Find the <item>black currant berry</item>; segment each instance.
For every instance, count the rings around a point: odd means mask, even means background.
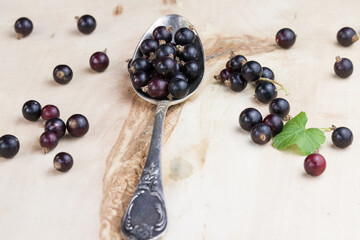
[[[174,79],[171,79],[168,85],[168,89],[170,94],[175,98],[179,99],[184,97],[188,95],[189,91],[189,87],[188,82],[182,79],[172,78]]]
[[[263,81],[265,82],[259,83],[256,87],[255,92],[255,96],[259,101],[263,103],[267,103],[271,102],[271,100],[275,99],[277,95],[277,93],[275,85],[273,83],[267,82]]]
[[[231,89],[236,92],[240,92],[246,88],[247,84],[247,82],[239,72],[233,72],[230,76],[228,81]]]
[[[79,31],[84,34],[89,34],[93,32],[95,30],[96,26],[96,21],[94,17],[90,15],[84,15],[79,18],[80,17],[75,17],[75,18],[77,21],[77,26]]]
[[[270,114],[264,118],[263,123],[269,126],[272,131],[272,136],[275,136],[281,132],[283,128],[283,123],[281,117],[275,114]]]
[[[90,67],[95,71],[98,72],[102,72],[106,70],[109,64],[109,59],[107,55],[106,56],[106,51],[102,52],[96,52],[92,54],[89,60]]]
[[[247,61],[243,66],[241,70],[241,73],[245,79],[249,82],[254,82],[259,79],[263,72],[261,65],[258,62],[254,61]]]
[[[261,78],[265,78],[273,80],[275,79],[275,76],[273,72],[270,68],[266,67],[262,67],[263,71],[261,77]]]
[[[181,72],[179,72],[175,73],[173,76],[172,74],[172,79],[181,79],[187,82],[188,82],[188,80],[186,76],[186,75]]]
[[[164,77],[169,77],[175,73],[176,73],[177,68],[176,67],[176,63],[172,58],[168,57],[163,57],[165,58],[158,59],[156,63],[155,70],[156,68],[157,73]]]
[[[198,48],[193,44],[186,44],[188,45],[180,46],[180,45],[176,48],[178,48],[179,55],[181,59],[181,60],[186,61],[197,60],[200,54]]]
[[[308,155],[304,161],[304,166],[306,173],[312,176],[318,176],[322,174],[325,171],[326,167],[326,161],[324,157],[321,154],[315,153]]]
[[[16,31],[17,35],[18,39],[19,39],[23,38],[27,36],[31,33],[33,29],[33,25],[31,20],[25,17],[24,17],[17,19],[14,25],[15,33]]]
[[[15,136],[9,134],[2,136],[0,139],[0,156],[6,158],[11,158],[15,156],[18,152],[20,147],[20,145],[19,141]]]
[[[61,172],[65,172],[69,171],[72,167],[73,165],[73,159],[71,155],[67,153],[63,152],[60,152],[55,156],[53,161],[53,165],[55,169]]]
[[[22,112],[24,118],[30,121],[36,121],[40,118],[42,109],[40,103],[34,100],[29,100],[23,105]]]
[[[340,148],[345,148],[351,145],[353,141],[353,135],[351,130],[345,127],[339,127],[334,130],[331,137],[332,137],[332,141],[334,144],[335,145]]]
[[[169,43],[166,44],[163,44],[158,47],[155,52],[156,58],[159,59],[165,57],[169,57],[171,54],[173,59],[175,59],[176,55],[176,47]]]
[[[220,75],[216,75],[213,77],[217,80],[220,80],[223,84],[226,80],[227,81],[229,85],[230,83],[230,81],[228,81],[232,72],[231,73],[228,69],[224,68],[226,69],[221,70],[219,74]]]
[[[228,60],[225,66],[226,66],[226,68],[231,74],[233,71],[231,68],[231,60]]]
[[[41,116],[43,120],[48,120],[54,118],[58,118],[60,116],[60,112],[58,108],[54,105],[53,105],[50,104],[43,107],[41,112]]]
[[[83,136],[88,132],[89,128],[89,123],[86,117],[80,114],[74,114],[67,120],[66,125],[68,131],[71,136],[75,137],[79,137]]]
[[[190,61],[186,62],[183,68],[183,72],[187,77],[189,80],[193,80],[200,76],[201,74],[201,68],[198,62],[194,61]]]
[[[145,58],[137,58],[133,60],[132,59],[131,66],[129,69],[130,73],[135,73],[141,71],[147,72],[148,73],[152,68],[152,64]]]
[[[173,30],[172,26],[167,27],[163,26],[159,26],[154,29],[153,34],[154,39],[160,41],[158,40],[163,40],[167,42],[167,43],[171,42],[172,38],[172,30]]]
[[[272,134],[272,132],[269,126],[263,123],[257,123],[251,130],[251,137],[253,141],[254,142],[261,145],[265,144],[270,141]]]
[[[247,61],[247,60],[244,56],[240,55],[237,55],[235,56],[230,59],[230,63],[229,63],[231,70],[239,72],[241,72],[242,68],[242,67]]]
[[[336,61],[334,65],[334,70],[337,76],[341,77],[342,78],[346,78],[350,76],[353,72],[353,65],[351,61],[349,59],[345,58],[340,58],[338,55],[336,58]]]
[[[66,126],[64,122],[59,118],[54,118],[47,120],[44,127],[44,131],[50,131],[56,134],[56,135],[58,139],[62,138],[65,134],[66,130]]]
[[[247,108],[241,112],[239,118],[239,123],[242,129],[249,131],[257,124],[262,122],[262,117],[261,113],[257,110],[253,108]]]
[[[155,53],[156,48],[157,49],[159,45],[158,41],[157,41],[153,39],[147,39],[143,41],[140,46],[140,49],[143,55],[149,56],[151,52]]]
[[[160,77],[157,77],[150,80],[146,88],[146,91],[150,97],[157,99],[159,99],[164,98],[168,96],[168,81]]]
[[[287,49],[294,45],[294,44],[296,40],[296,36],[294,32],[291,29],[287,28],[282,28],[284,29],[279,30],[276,35],[276,43],[282,48],[283,48]]]
[[[141,89],[141,87],[143,87],[147,85],[149,81],[149,77],[147,73],[142,71],[141,71],[132,75],[131,78],[132,83],[135,89]]]
[[[68,65],[59,65],[55,67],[53,71],[53,78],[57,83],[62,84],[66,84],[72,80],[73,74],[72,70],[71,69]]]
[[[185,27],[177,30],[174,37],[175,43],[178,45],[184,45],[193,43],[196,37],[194,32],[190,29]]]
[[[286,118],[290,111],[290,106],[288,101],[282,98],[276,98],[272,100],[269,105],[269,110],[271,114],[275,114],[281,117],[282,118]]]
[[[45,131],[40,137],[39,143],[40,141],[40,146],[43,148],[45,153],[47,153],[51,150],[55,148],[58,144],[58,140],[57,136],[54,132],[50,131]]]
[[[337,34],[337,40],[339,44],[346,47],[351,45],[355,42],[359,40],[359,38],[357,34],[354,29],[353,29],[349,27],[345,27],[341,29],[340,29]]]

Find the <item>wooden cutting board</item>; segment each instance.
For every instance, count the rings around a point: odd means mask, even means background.
[[[131,88],[125,61],[129,58],[143,33],[157,18],[170,13],[177,13],[186,17],[194,24],[202,39],[207,57],[204,83],[198,93],[185,103],[170,108],[166,118],[163,145],[163,174],[169,224],[166,239],[230,239],[272,240],[287,239],[360,239],[360,169],[358,136],[360,136],[358,104],[360,100],[358,92],[360,74],[359,43],[347,48],[337,45],[335,36],[340,27],[349,26],[359,30],[357,14],[360,4],[357,0],[341,1],[220,1],[212,0],[192,1],[188,0],[108,1],[1,1],[0,21],[0,51],[2,55],[0,89],[1,110],[0,135],[11,133],[19,138],[21,146],[19,154],[11,160],[0,158],[0,239],[121,239],[119,228],[124,211],[140,176],[150,139],[155,107],[138,98]],[[308,127],[348,126],[355,136],[353,145],[343,151],[332,146],[329,133],[320,151],[327,159],[327,168],[322,176],[314,178],[306,175],[303,168],[304,157],[294,150],[278,151],[270,144],[259,146],[252,143],[249,134],[239,129],[238,118],[240,112],[247,107],[255,107],[265,116],[268,112],[268,105],[257,102],[253,97],[254,89],[250,85],[242,93],[236,93],[212,79],[225,65],[231,50],[272,69],[278,81],[284,84],[291,94],[287,96],[280,90],[278,97],[285,97],[291,104],[291,116],[305,110],[309,118]],[[63,120],[75,113],[82,113],[89,119],[90,127],[88,134],[78,140],[66,136],[54,150],[44,155],[37,141],[43,130],[43,121],[29,122],[20,115],[23,103],[31,99],[38,100],[42,105],[53,104],[59,106]],[[110,66],[103,74],[90,71],[88,60],[92,53],[106,48],[110,59]],[[355,69],[353,75],[345,80],[337,78],[332,71],[336,55],[351,58]],[[278,48],[274,40],[276,32],[282,27],[290,27],[297,33],[297,41],[289,51]],[[58,173],[52,166],[53,157],[60,151],[67,151],[74,156],[74,166],[67,174]],[[94,33],[85,37],[77,31],[74,17],[89,13],[95,17],[98,24]],[[17,40],[13,30],[14,21],[21,16],[28,16],[34,22],[34,31],[28,38]],[[67,85],[61,86],[52,81],[52,71],[55,66],[64,63],[70,65],[74,72],[74,79]]]

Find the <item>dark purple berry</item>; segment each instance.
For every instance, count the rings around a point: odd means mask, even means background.
[[[152,64],[145,58],[137,58],[133,60],[132,59],[131,66],[129,69],[130,74],[131,73],[135,73],[138,72],[143,71],[148,73],[152,68]]]
[[[187,62],[186,62],[183,68],[183,72],[187,77],[189,80],[193,80],[200,76],[201,74],[201,70],[202,70],[198,62],[194,61],[189,61]]]
[[[343,27],[345,28],[340,29],[337,34],[337,40],[339,44],[346,47],[351,45],[358,40],[359,40],[359,38],[357,34],[353,28],[347,27]]]
[[[73,73],[70,67],[66,65],[59,65],[55,67],[53,71],[53,78],[57,83],[61,84],[65,84],[69,83],[72,79],[73,75]]]
[[[89,61],[90,66],[94,71],[98,72],[102,72],[106,70],[109,64],[109,59],[105,52],[96,52],[92,54]]]
[[[171,27],[159,26],[154,29],[153,34],[154,39],[160,41],[158,40],[163,40],[167,42],[167,43],[171,42],[172,38],[172,29],[174,29],[170,26]]]
[[[184,97],[188,95],[189,91],[189,87],[188,82],[182,79],[171,79],[168,85],[168,89],[170,94],[175,98],[179,99]]]
[[[269,111],[271,114],[275,114],[281,117],[282,118],[286,118],[290,111],[290,106],[288,101],[282,98],[276,98],[272,100],[269,105]]]
[[[140,51],[141,51],[143,55],[149,56],[151,52],[155,53],[155,51],[159,46],[159,42],[153,39],[147,39],[143,41],[140,46]]]
[[[155,68],[158,73],[162,76],[165,77],[169,77],[174,74],[176,73],[176,63],[172,58],[168,57],[165,57],[157,60]]]
[[[187,82],[188,82],[188,80],[186,76],[184,76],[186,75],[180,72],[175,73],[173,76],[172,74],[172,79],[181,79]]]
[[[72,168],[73,164],[73,159],[71,155],[67,153],[63,152],[59,152],[54,158],[53,163],[55,169],[61,172],[66,172],[70,170]]]
[[[231,60],[228,60],[226,64],[226,68],[231,74],[233,71],[231,68]]]
[[[50,131],[45,131],[40,137],[39,143],[40,141],[40,146],[43,148],[45,153],[46,153],[55,148],[58,144],[58,140],[57,136],[54,132]]]
[[[334,144],[336,146],[340,148],[345,148],[351,145],[353,141],[353,136],[352,132],[349,128],[343,127],[339,127],[334,130],[331,137],[332,137],[332,141]]]
[[[183,28],[178,29],[176,33],[175,34],[174,39],[177,45],[184,45],[188,44],[193,43],[196,37],[194,32],[190,29],[185,27]]]
[[[80,114],[74,114],[67,120],[66,125],[68,131],[71,136],[75,137],[79,137],[83,136],[88,132],[89,128],[89,123],[86,117]]]
[[[31,20],[25,17],[23,17],[16,20],[14,27],[15,31],[17,34],[18,39],[19,39],[23,38],[27,36],[31,33],[33,29],[33,25]]]
[[[89,34],[93,32],[95,30],[96,26],[96,22],[95,18],[90,15],[84,15],[80,17],[81,18],[76,17],[77,21],[77,26],[79,31],[84,34]]]
[[[160,77],[158,78],[154,78],[150,80],[147,86],[147,92],[149,96],[153,98],[158,99],[164,98],[168,96],[168,82],[164,79]]]
[[[58,118],[60,116],[60,112],[58,108],[54,105],[50,105],[50,104],[43,107],[41,112],[41,116],[43,120],[48,120],[54,118]]]
[[[230,68],[234,71],[241,72],[242,68],[242,67],[247,61],[247,60],[244,56],[240,55],[237,55],[235,56],[230,59],[230,64],[229,62]]]
[[[281,117],[275,114],[270,114],[264,118],[263,123],[270,127],[270,128],[272,131],[272,136],[275,136],[281,132],[283,128],[283,123]]]
[[[169,43],[165,44],[163,44],[158,47],[155,52],[156,58],[159,59],[165,57],[169,57],[171,54],[173,59],[176,57],[176,47]]]
[[[145,72],[141,71],[132,75],[131,79],[132,81],[132,83],[135,89],[140,89],[148,84],[149,78],[148,74]]]
[[[246,88],[247,84],[247,82],[239,72],[235,72],[231,74],[229,78],[230,86],[231,89],[236,92],[240,92]]]
[[[276,88],[274,84],[269,82],[265,82],[265,81],[256,86],[255,91],[255,96],[260,102],[265,103],[270,103],[271,101],[272,100],[276,98],[277,94]]]
[[[23,105],[22,112],[24,118],[30,121],[36,121],[40,118],[42,109],[40,103],[34,100],[29,100]]]
[[[287,28],[282,28],[284,29],[279,30],[276,35],[276,43],[282,48],[283,48],[287,49],[294,45],[294,44],[296,40],[296,36],[294,32],[291,29]]]
[[[18,153],[20,146],[19,140],[14,136],[9,134],[5,135],[0,138],[0,156],[8,159],[13,157]]]
[[[229,80],[231,73],[228,69],[223,69],[218,76],[215,76],[216,79],[221,79],[219,80],[223,83],[227,80]]]
[[[272,134],[272,132],[269,126],[263,123],[257,123],[251,130],[251,137],[253,141],[254,142],[261,145],[265,144],[270,141]]]
[[[263,72],[263,70],[261,66],[258,62],[254,61],[248,61],[243,65],[241,69],[241,73],[245,79],[249,82],[254,82],[260,78]]]
[[[321,155],[317,153],[313,153],[313,154],[308,155],[304,161],[304,166],[305,170],[309,175],[314,176],[318,176],[322,174],[325,170],[326,168],[326,163],[325,158]]]
[[[338,55],[336,58],[336,61],[334,65],[334,70],[337,76],[341,77],[342,78],[346,78],[350,76],[353,72],[353,65],[351,61],[349,59],[345,58],[340,58]]]
[[[263,71],[261,77],[264,78],[270,79],[273,80],[275,79],[275,76],[273,72],[270,68],[266,67],[262,67]]]
[[[247,108],[241,112],[239,118],[239,123],[242,129],[249,131],[257,124],[262,122],[262,117],[261,113],[257,110],[253,108]]]
[[[180,46],[178,48],[180,59],[184,61],[197,60],[200,54],[198,48],[193,44],[186,44],[188,45]]]
[[[59,118],[54,118],[47,120],[45,124],[44,131],[50,131],[56,134],[56,135],[58,139],[62,138],[65,134],[66,130],[66,126],[64,122]]]

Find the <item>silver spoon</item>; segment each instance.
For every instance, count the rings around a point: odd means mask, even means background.
[[[167,100],[156,100],[149,97],[140,90],[134,89],[139,96],[150,103],[157,105],[153,130],[150,146],[146,162],[139,182],[132,198],[124,215],[121,228],[124,236],[128,239],[135,240],[152,240],[159,239],[163,234],[167,226],[167,215],[164,198],[161,171],[161,151],[163,124],[168,107],[182,102],[189,98],[199,86],[202,81],[205,67],[205,55],[201,41],[195,29],[194,32],[197,37],[194,43],[201,50],[199,60],[202,70],[200,76],[191,82],[190,87],[189,94],[185,97],[181,99]],[[175,14],[171,14],[163,17],[154,22],[142,37],[134,52],[133,59],[135,59],[142,56],[139,48],[143,40],[151,38],[153,30],[159,26],[172,26],[174,34],[179,28],[186,27],[190,27],[191,23],[183,17]]]

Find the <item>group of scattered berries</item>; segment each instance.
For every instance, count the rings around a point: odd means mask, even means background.
[[[202,75],[203,71],[203,55],[199,38],[194,31],[193,26],[180,28],[173,34],[174,30],[172,26],[158,26],[153,30],[152,37],[141,42],[140,47],[140,52],[143,55],[129,61],[128,65],[128,69],[133,87],[142,93],[154,99],[179,99],[183,98],[189,94],[191,84]]]
[[[55,106],[50,104],[43,107],[41,107],[40,103],[34,100],[29,100],[23,105],[22,112],[24,118],[30,121],[37,121],[40,117],[46,121],[44,127],[44,132],[41,134],[39,142],[45,153],[46,153],[53,149],[58,145],[58,141],[65,135],[66,129],[71,136],[76,137],[80,137],[84,135],[88,132],[89,128],[89,124],[87,118],[80,114],[75,114],[68,118],[68,119],[65,125],[64,121],[58,117],[60,117],[60,113],[59,109]],[[70,170],[73,164],[73,160],[70,154],[62,152],[56,155],[54,159],[54,167],[59,171],[64,172]]]

